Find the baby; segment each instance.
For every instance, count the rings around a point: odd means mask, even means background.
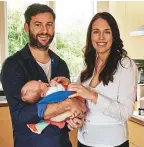
[[[43,104],[56,103],[62,101],[68,98],[73,92],[71,91],[67,91],[66,92],[69,81],[68,83],[67,81],[67,85],[63,85],[59,83],[58,83],[54,80],[52,80],[49,84],[41,81],[39,81],[33,80],[28,82],[22,87],[21,92],[21,99],[25,102],[33,104],[34,103],[40,104],[45,103]],[[32,131],[35,133],[36,133],[40,134],[44,129],[46,127],[50,124],[52,124],[58,126],[59,128],[63,128],[65,125],[66,120],[70,118],[76,117],[75,115],[68,111],[64,113],[50,119],[45,121],[41,121],[40,123],[34,124],[27,124],[27,127]],[[82,100],[81,98],[78,99]]]

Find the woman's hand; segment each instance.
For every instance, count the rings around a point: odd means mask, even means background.
[[[68,78],[64,77],[56,77],[53,79],[51,80],[57,81],[55,82],[62,84],[63,85],[67,85],[71,82],[70,81]]]
[[[67,124],[68,127],[71,131],[77,128],[79,128],[83,125],[84,121],[84,117],[80,118],[75,118],[67,120],[68,126]]]
[[[91,100],[96,103],[97,101],[97,93],[93,91],[92,91],[81,84],[79,83],[71,83],[70,85],[69,83],[68,90],[75,91],[75,93],[73,95],[69,96],[70,98],[80,96],[84,98],[84,99]]]

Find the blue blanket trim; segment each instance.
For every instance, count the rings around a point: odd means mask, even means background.
[[[40,119],[43,119],[43,117],[45,110],[47,106],[47,104],[38,104],[37,102],[36,106],[37,104],[37,113]]]
[[[46,96],[40,100],[37,104],[37,111],[38,115],[42,120],[44,112],[47,106],[47,104],[51,103],[55,103],[60,102],[68,98],[68,96],[72,95],[73,92],[71,91],[60,91],[53,93],[47,96]]]
[[[60,102],[68,98],[68,96],[72,95],[72,91],[57,91],[59,92],[55,92],[47,96],[46,96],[39,101],[38,104],[44,104],[55,103]]]

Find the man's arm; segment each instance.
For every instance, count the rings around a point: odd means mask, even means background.
[[[86,110],[84,103],[83,103],[80,101],[74,98],[72,99],[68,99],[58,103],[54,104],[48,104],[46,108],[45,107],[43,115],[41,115],[44,119],[48,119],[54,117],[67,111],[73,112],[71,113],[74,114],[78,115],[80,113],[81,115],[81,111],[85,112]],[[62,60],[61,61],[60,59],[59,64],[55,69],[56,71],[52,73],[55,73],[51,75],[51,79],[55,78],[56,77],[65,77],[69,79],[70,79],[69,71],[66,63]],[[52,66],[52,68],[54,71],[53,67],[53,63]]]
[[[72,114],[79,115],[83,112],[86,112],[87,109],[84,103],[81,101],[75,98],[69,99],[69,98],[61,102],[53,104],[48,104],[45,110],[43,117],[45,120],[48,119],[49,119],[56,116],[68,111],[70,111]]]
[[[36,104],[32,104],[32,105],[24,103],[21,99],[20,92],[22,87],[27,81],[23,70],[18,61],[16,61],[11,57],[7,59],[3,65],[1,73],[1,80],[4,92],[6,96],[9,106],[12,118],[14,121],[14,123],[36,123],[40,121],[40,119],[38,116],[37,112],[37,108]]]

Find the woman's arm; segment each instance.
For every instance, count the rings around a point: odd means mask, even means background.
[[[131,62],[131,66],[123,68],[122,66],[122,69],[120,79],[118,95],[117,96],[117,100],[113,100],[102,94],[97,91],[98,95],[97,102],[97,109],[102,112],[106,115],[117,119],[122,121],[126,121],[132,116],[134,108],[134,102],[136,98],[137,82],[137,68],[135,64],[132,60]]]
[[[93,88],[89,89],[79,84],[74,84],[70,85],[70,89],[75,91],[77,92],[70,97],[77,96],[82,96],[83,98],[91,100],[95,102],[96,104],[96,111],[99,111],[106,115],[117,119],[123,121],[127,121],[132,115],[134,108],[134,102],[136,97],[137,83],[137,68],[134,62],[132,60],[131,62],[131,66],[125,67],[120,67],[122,68],[120,77],[119,81],[120,81],[119,85],[119,89],[117,97],[117,100],[113,100],[102,93],[101,93]],[[112,88],[111,90],[113,90]]]

